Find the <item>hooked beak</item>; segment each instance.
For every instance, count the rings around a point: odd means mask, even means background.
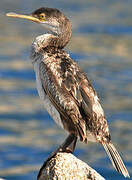
[[[11,12],[9,13],[7,13],[6,16],[16,18],[20,18],[29,20],[34,22],[38,23],[42,22],[37,18],[36,18],[31,15],[27,15],[19,14]]]

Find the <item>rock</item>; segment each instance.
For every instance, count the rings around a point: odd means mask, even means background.
[[[55,156],[46,163],[46,166],[42,166],[42,167],[39,173],[38,180],[104,180],[104,178],[100,175],[93,169],[85,163],[74,156],[73,154],[69,153],[57,153]]]

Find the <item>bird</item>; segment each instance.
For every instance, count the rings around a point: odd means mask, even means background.
[[[19,14],[11,12],[6,14],[8,17],[21,18],[34,22],[43,26],[48,32],[43,34],[36,37],[32,44],[30,58],[33,65],[36,76],[36,81],[38,93],[40,98],[43,102],[45,108],[56,123],[69,133],[69,135],[61,146],[61,150],[67,152],[73,152],[75,148],[78,137],[83,143],[88,143],[89,141],[94,142],[101,144],[104,148],[110,159],[115,169],[125,177],[130,177],[121,157],[112,142],[107,121],[104,112],[97,94],[93,87],[91,82],[86,75],[79,66],[70,56],[64,49],[70,40],[72,33],[72,25],[69,19],[58,9],[45,7],[41,7],[28,15]]]

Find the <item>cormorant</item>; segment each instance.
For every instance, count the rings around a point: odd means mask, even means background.
[[[119,154],[116,149],[112,143],[107,122],[97,94],[87,77],[76,63],[63,48],[67,45],[71,37],[72,31],[72,26],[68,18],[61,12],[58,9],[43,7],[36,10],[29,15],[22,15],[14,13],[8,13],[7,16],[27,19],[42,25],[49,29],[51,33],[41,35],[37,37],[34,41],[32,45],[31,52],[31,59],[36,75],[36,80],[38,93],[44,104],[44,105],[48,112],[58,125],[59,125],[63,128],[69,132],[69,136],[58,150],[59,151],[73,152],[75,147],[77,138],[86,143],[89,141],[100,143],[103,146],[111,160],[113,165],[118,172],[122,174],[126,177],[129,177],[129,174]]]

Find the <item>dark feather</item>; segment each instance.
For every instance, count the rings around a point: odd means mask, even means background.
[[[48,66],[47,66],[42,62],[41,61],[40,68],[40,75],[42,84],[45,91],[49,97],[50,100],[55,107],[58,111],[60,113],[63,124],[65,129],[69,131],[70,133],[74,133],[77,137],[78,135],[82,141],[84,141],[86,137],[86,130],[85,121],[83,120],[78,108],[77,103],[77,98],[73,97],[74,96],[70,94],[72,93],[66,89],[64,82],[60,85],[59,81],[61,81],[62,80],[54,76],[54,74]]]
[[[112,163],[114,167],[118,172],[122,174],[126,177],[129,177],[130,178],[129,174],[120,156],[116,149],[112,143],[103,143],[103,145]]]
[[[54,49],[50,48],[47,52],[48,57],[40,63],[40,75],[42,84],[44,89],[48,95],[50,100],[56,108],[61,115],[63,124],[65,129],[71,133],[71,128],[75,135],[80,137],[81,140],[87,142],[87,134],[91,133],[94,138],[100,141],[105,137],[109,136],[108,128],[106,119],[104,117],[104,113],[99,101],[98,100],[96,93],[86,75],[82,72],[78,66],[63,50],[59,49]]]

